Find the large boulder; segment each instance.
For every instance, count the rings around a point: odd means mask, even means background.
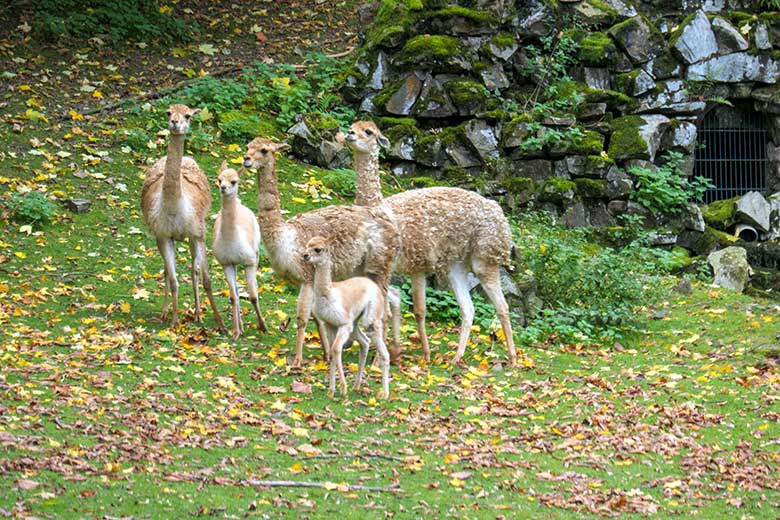
[[[770,217],[771,207],[769,202],[757,191],[751,191],[739,198],[736,202],[736,218],[740,221],[753,226],[764,233],[770,231]]]
[[[706,81],[732,83],[748,81],[756,81],[764,83],[777,83],[780,78],[780,62],[767,55],[754,55],[744,52],[740,52],[714,57],[701,62],[690,65],[687,72],[687,79],[694,81]]]
[[[466,124],[465,129],[466,138],[467,138],[484,162],[498,158],[499,155],[498,144],[494,128],[488,125],[484,120],[478,119],[473,119]]]
[[[632,63],[636,65],[644,63],[661,54],[665,47],[665,41],[663,36],[650,21],[642,16],[636,16],[611,27],[608,32],[629,57]]]
[[[290,128],[287,132],[291,137],[290,142],[292,153],[308,163],[331,169],[349,167],[352,161],[350,151],[341,144],[337,142],[335,137],[338,132],[338,123],[318,114],[314,113],[305,115],[302,119]]]
[[[718,54],[729,54],[735,52],[748,50],[749,44],[739,30],[722,17],[716,17],[710,22],[718,44]]]
[[[672,79],[658,83],[657,87],[647,94],[639,98],[639,103],[635,111],[636,113],[653,112],[660,112],[668,114],[674,114],[699,112],[705,109],[706,105],[704,101],[697,100],[691,97],[687,90],[685,83],[681,80],[677,79]]]
[[[713,285],[740,292],[743,291],[749,279],[751,272],[747,259],[746,249],[739,247],[733,246],[713,252],[707,257],[707,261],[713,269],[714,276]]]
[[[385,108],[388,113],[396,115],[409,115],[420,94],[423,84],[417,74],[409,74],[403,81],[396,91],[390,96],[385,105]]]
[[[661,142],[661,149],[679,152],[686,154],[691,154],[696,144],[697,128],[695,124],[685,121],[673,121],[663,135]]]
[[[634,115],[617,118],[610,124],[613,131],[609,146],[609,157],[615,160],[634,159],[642,159],[653,161],[660,145],[662,135],[670,121],[667,117],[659,114],[638,116]]]
[[[670,42],[672,47],[678,56],[685,62],[689,64],[701,61],[713,55],[718,52],[718,43],[707,16],[703,11],[699,10],[693,16],[686,19],[672,36]]]

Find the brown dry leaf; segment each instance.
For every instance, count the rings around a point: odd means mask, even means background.
[[[312,394],[312,388],[310,384],[303,383],[297,380],[292,382],[291,387],[292,391],[296,393],[308,394]]]
[[[36,488],[40,485],[37,481],[26,479],[20,479],[16,482],[19,489],[26,490],[32,490]]]

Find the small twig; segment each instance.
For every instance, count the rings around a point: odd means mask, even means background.
[[[318,488],[323,488],[330,487],[331,483],[299,481],[281,480],[270,480],[248,479],[245,483],[252,486],[275,487],[295,487]],[[401,491],[400,484],[395,484],[385,487],[367,486],[346,484],[350,491],[394,492]]]
[[[404,460],[399,457],[388,455],[376,453],[370,453],[366,454],[323,454],[313,455],[306,458],[313,459],[338,459],[342,458],[346,459],[365,458],[376,458],[394,461],[402,462]]]

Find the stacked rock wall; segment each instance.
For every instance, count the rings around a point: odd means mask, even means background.
[[[456,3],[433,0],[381,0],[346,84],[345,94],[378,121],[393,144],[388,156],[395,174],[417,177],[422,184],[443,179],[497,196],[511,209],[519,210],[531,201],[558,213],[571,225],[612,225],[620,213],[647,213],[629,198],[635,186],[629,171],[632,165],[653,168],[669,150],[683,153],[685,169],[691,173],[698,124],[709,109],[719,103],[742,103],[766,114],[771,135],[769,193],[780,189],[780,75],[780,13],[747,12],[734,0],[693,1],[631,0],[464,0]],[[538,70],[546,55],[566,54],[553,47],[563,41],[575,42],[570,63],[550,63],[566,70]],[[678,221],[679,226],[701,228],[701,219],[695,216]],[[548,110],[538,110],[541,100]],[[339,157],[338,149],[328,155]]]

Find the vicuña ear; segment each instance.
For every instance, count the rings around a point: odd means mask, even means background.
[[[377,137],[377,141],[381,148],[389,149],[391,145],[390,141],[383,135],[378,133]]]
[[[197,108],[191,110],[191,116],[194,116],[201,112],[201,109]]]
[[[227,164],[226,160],[223,160],[220,166],[220,167],[219,171],[221,172],[227,169]]]
[[[290,149],[290,145],[286,143],[278,143],[274,144],[274,150],[277,152],[286,151]]]
[[[338,143],[343,145],[346,144],[346,136],[347,135],[340,131],[335,135],[335,141]]]

